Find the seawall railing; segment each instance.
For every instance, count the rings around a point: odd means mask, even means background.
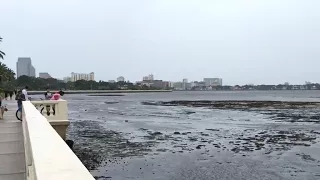
[[[48,121],[51,125],[62,138],[62,139],[66,140],[66,135],[67,127],[69,126],[68,113],[67,101],[63,100],[56,100],[58,101],[52,100],[44,100],[40,101],[31,101],[31,102],[35,107]]]
[[[26,180],[69,180],[73,179],[80,180],[94,180],[94,178],[78,158],[64,141],[66,132],[62,133],[61,128],[59,133],[55,127],[54,129],[54,124],[61,124],[58,126],[66,126],[65,129],[69,125],[67,113],[67,102],[63,100],[57,101],[27,101],[23,102],[23,115],[22,120],[25,152],[26,168]],[[45,110],[41,111],[43,106]],[[47,109],[51,114],[47,113]]]

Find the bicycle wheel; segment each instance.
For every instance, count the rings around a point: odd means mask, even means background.
[[[40,112],[43,116],[43,113],[44,107],[42,107],[40,111]],[[40,105],[40,107],[41,107],[41,106]]]
[[[22,121],[21,116],[22,118],[22,112],[19,108],[16,112],[16,118],[21,121]]]

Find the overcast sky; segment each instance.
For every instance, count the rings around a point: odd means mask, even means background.
[[[225,84],[274,84],[287,82],[296,83],[304,83],[304,81],[320,82],[320,0],[314,0],[54,0],[50,1],[38,0],[0,0],[0,34],[3,38],[3,42],[0,47],[7,55],[4,61],[10,68],[16,70],[16,62],[18,57],[31,57],[37,73],[46,72],[57,78],[69,76],[71,72],[87,73],[94,72],[97,80],[104,80],[115,79],[120,75],[132,81],[140,80],[145,75],[153,73],[156,79],[178,81],[187,78],[191,81],[200,80],[204,77],[222,77]],[[52,67],[53,63],[59,64],[60,68]]]

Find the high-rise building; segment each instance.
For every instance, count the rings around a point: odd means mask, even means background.
[[[172,88],[174,87],[175,83],[176,82],[169,82],[169,87]]]
[[[203,81],[204,81],[206,86],[222,86],[222,79],[220,78],[204,78]]]
[[[89,75],[89,80],[91,81],[95,81],[94,72],[91,72]]]
[[[94,73],[92,72],[88,74],[82,73],[76,73],[72,72],[71,75],[71,81],[74,82],[80,80],[90,81],[94,81],[95,80],[94,77]]]
[[[32,66],[34,65],[31,65],[30,70],[30,75],[28,76],[35,77],[36,77],[36,71],[34,67]]]
[[[63,80],[65,83],[70,82],[72,81],[71,77],[64,77]]]
[[[154,79],[154,75],[153,74],[149,74],[148,77],[150,81],[153,81]]]
[[[149,76],[144,76],[143,79],[143,81],[153,81],[154,79],[154,75],[152,74],[147,75]]]
[[[121,76],[117,78],[117,82],[124,82],[125,80],[126,79],[122,76]]]
[[[153,81],[148,81],[150,82],[149,85],[151,87],[162,89],[165,89],[169,87],[169,83],[168,81],[158,80],[151,80]]]
[[[16,64],[17,77],[23,76],[23,75],[31,77],[36,77],[36,73],[35,69],[32,64],[31,59],[30,57],[22,57],[18,58],[18,60]]]
[[[46,79],[52,78],[52,77],[49,73],[45,72],[40,72],[39,74],[39,78]]]
[[[186,90],[184,89],[185,87],[185,83],[181,82],[176,82],[172,84],[172,85],[175,90]]]
[[[188,83],[188,79],[186,78],[185,77],[182,81],[182,86],[183,84],[182,88],[183,90],[187,90],[190,83]]]
[[[194,81],[192,82],[191,83],[191,87],[195,87],[199,85],[199,82],[198,81]]]

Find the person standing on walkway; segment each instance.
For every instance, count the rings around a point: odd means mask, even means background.
[[[30,100],[30,97],[29,99],[28,94],[27,89],[28,91],[28,86],[24,86],[26,87],[22,90],[22,93],[25,97],[26,100]]]
[[[2,106],[2,102],[3,98],[1,94],[0,95],[0,119],[3,119],[4,107]]]
[[[13,91],[12,90],[9,92],[10,100],[12,100],[13,95]]]
[[[6,101],[8,97],[8,91],[6,89],[4,92],[4,97]]]
[[[0,109],[2,106],[2,102],[3,98],[1,92],[0,93]]]
[[[20,113],[21,115],[20,119],[22,119],[22,102],[25,101],[26,101],[25,95],[21,92],[23,91],[18,91],[16,95],[15,100],[17,101],[18,109],[21,113]]]

